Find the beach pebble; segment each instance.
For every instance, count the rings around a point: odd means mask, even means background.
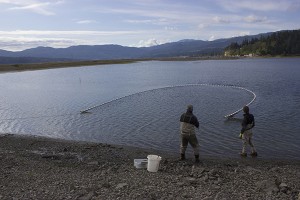
[[[97,161],[93,161],[86,164],[90,165],[98,165],[100,163]]]
[[[205,181],[205,182],[209,180],[209,177],[207,173],[206,175],[205,175],[199,180],[204,181]]]
[[[90,193],[89,191],[89,193],[79,197],[78,200],[88,200],[92,199],[95,194],[92,190]]]
[[[191,184],[196,184],[197,183],[197,179],[195,178],[189,177],[185,179],[186,183]]]
[[[127,186],[129,184],[125,183],[119,183],[116,187],[116,189],[121,189]]]
[[[276,181],[272,180],[264,180],[259,182],[258,181],[257,185],[259,188],[268,194],[277,193],[279,190],[278,185],[277,187]]]

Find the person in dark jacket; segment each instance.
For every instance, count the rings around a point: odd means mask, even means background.
[[[242,127],[240,134],[240,137],[243,141],[243,146],[242,151],[240,155],[244,157],[248,156],[247,155],[246,150],[247,145],[249,145],[251,148],[251,156],[257,156],[257,153],[253,144],[252,139],[252,134],[253,136],[252,130],[255,125],[255,120],[253,115],[249,113],[249,108],[248,106],[244,106],[243,109],[244,112],[242,124],[241,123]]]
[[[185,160],[185,152],[187,148],[188,144],[189,144],[193,147],[195,159],[195,162],[198,163],[200,162],[199,157],[199,145],[195,132],[195,128],[199,128],[199,123],[197,118],[193,113],[193,108],[192,104],[187,106],[187,111],[181,115],[180,120],[180,125],[181,141],[180,152],[181,156],[180,158],[181,160]]]

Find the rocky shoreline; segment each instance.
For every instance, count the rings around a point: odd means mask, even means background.
[[[0,199],[22,200],[27,199],[75,199],[82,200],[105,199],[203,199],[207,200],[220,199],[251,199],[255,200],[260,199],[290,199],[300,200],[300,161],[282,160],[265,160],[261,158],[231,159],[201,158],[201,164],[195,164],[191,155],[186,161],[179,161],[177,155],[131,147],[94,143],[60,140],[41,137],[6,134],[1,134],[0,139]],[[145,158],[150,154],[159,155],[163,158],[160,164],[159,171],[155,173],[149,172],[145,169],[138,169],[134,167],[134,159]]]

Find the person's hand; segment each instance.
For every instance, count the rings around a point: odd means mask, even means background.
[[[241,132],[239,135],[240,140],[241,139],[242,139],[243,134]]]

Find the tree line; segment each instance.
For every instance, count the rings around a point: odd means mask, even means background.
[[[276,56],[281,55],[283,56],[300,55],[300,30],[291,30],[287,31],[281,31],[273,33],[267,36],[262,36],[259,38],[246,39],[240,44],[236,42],[232,43],[225,48],[225,56],[243,56],[247,55],[254,56]]]

